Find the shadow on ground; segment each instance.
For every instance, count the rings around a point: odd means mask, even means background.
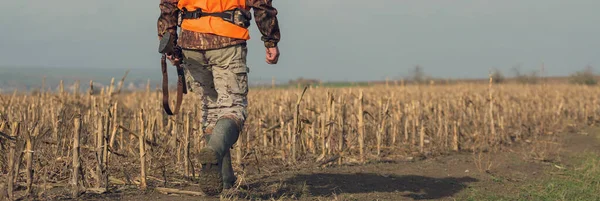
[[[320,174],[299,174],[289,179],[277,182],[251,184],[250,189],[262,188],[267,195],[263,194],[258,196],[264,198],[283,197],[322,196],[326,197],[334,194],[338,195],[344,193],[350,194],[371,193],[380,193],[384,192],[397,193],[416,200],[425,199],[437,199],[451,196],[461,191],[467,187],[469,182],[477,182],[477,179],[471,177],[453,178],[455,177],[440,178],[436,178],[413,175],[399,176],[390,175],[386,176],[370,173],[348,174],[336,174],[322,173]]]

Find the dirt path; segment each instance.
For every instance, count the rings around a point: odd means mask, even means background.
[[[289,171],[269,176],[261,175],[248,176],[246,184],[237,189],[227,192],[226,200],[286,200],[290,199],[299,200],[463,200],[478,192],[491,192],[502,194],[518,192],[518,187],[548,176],[551,170],[569,167],[571,157],[586,151],[600,152],[600,144],[597,136],[600,132],[599,128],[589,128],[583,132],[551,136],[537,143],[526,146],[512,146],[496,153],[486,153],[480,154],[460,153],[412,162],[400,162],[324,168],[303,169],[298,171]],[[89,200],[219,200],[218,197],[209,198],[180,195],[167,195],[151,191],[145,193],[134,189],[100,196],[84,197]],[[182,189],[199,191],[196,187],[190,186]]]

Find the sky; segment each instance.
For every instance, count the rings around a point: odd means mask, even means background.
[[[522,71],[538,70],[543,62],[546,75],[567,75],[590,65],[596,68],[600,63],[600,26],[597,21],[600,17],[600,0],[461,0],[445,1],[423,0],[418,1],[396,0],[274,0],[273,5],[277,8],[282,37],[280,44],[281,55],[278,65],[268,65],[265,61],[265,50],[255,23],[251,27],[248,58],[251,80],[286,80],[300,77],[318,79],[326,81],[363,81],[408,76],[415,65],[420,65],[430,76],[456,78],[469,78],[486,77],[491,68],[497,68],[509,76],[511,67],[521,66]],[[50,71],[56,67],[145,69],[160,74],[156,21],[159,13],[158,0],[129,0],[125,1],[107,0],[27,0],[11,1],[0,1],[0,68],[19,67],[43,67]]]

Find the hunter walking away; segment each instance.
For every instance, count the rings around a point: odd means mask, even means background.
[[[600,200],[600,88],[594,66],[598,64],[597,39],[600,1],[582,0],[481,1],[313,0],[138,0],[122,1],[86,0],[84,6],[63,1],[2,1],[1,21],[0,53],[0,201],[33,200],[110,200],[177,201],[200,200]]]
[[[247,47],[245,42],[250,39],[248,27],[253,13],[257,27],[262,35],[261,39],[264,43],[266,51],[266,62],[270,64],[276,64],[279,57],[278,43],[280,39],[279,23],[276,16],[278,11],[273,7],[271,0],[161,0],[160,7],[161,14],[158,20],[157,29],[161,47],[168,46],[169,53],[162,51],[175,67],[177,65],[181,83],[181,69],[185,70],[187,83],[178,84],[178,87],[189,86],[191,91],[200,96],[202,112],[202,132],[208,143],[198,154],[199,159],[202,169],[198,179],[203,191],[208,194],[215,195],[221,193],[223,189],[231,188],[236,180],[232,167],[230,149],[237,141],[247,119],[248,87]],[[176,110],[180,108],[180,98],[178,98]],[[167,34],[169,40],[160,40]],[[178,97],[182,90],[178,89]],[[180,34],[176,31],[180,28]]]

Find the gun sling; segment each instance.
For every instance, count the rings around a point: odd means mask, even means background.
[[[182,102],[183,94],[187,94],[187,87],[185,82],[185,78],[184,74],[183,69],[180,65],[176,66],[177,70],[178,77],[177,88],[175,112],[172,112],[169,105],[169,97],[168,80],[168,76],[166,60],[166,55],[161,56],[161,65],[163,78],[162,81],[162,87],[163,99],[162,99],[164,111],[169,115],[179,114],[180,107]]]

